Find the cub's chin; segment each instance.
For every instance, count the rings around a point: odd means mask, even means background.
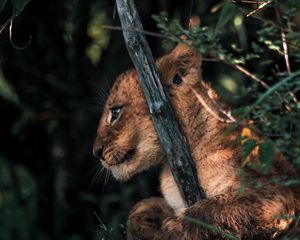
[[[162,155],[155,151],[147,151],[146,153],[144,148],[141,152],[139,149],[135,149],[128,152],[119,164],[113,165],[108,165],[105,161],[101,160],[102,165],[111,172],[115,179],[121,181],[126,181],[136,174],[148,169],[153,166],[157,165],[162,162]]]
[[[135,154],[130,157],[131,158],[122,159],[120,162],[120,163],[113,165],[108,165],[105,161],[101,161],[102,165],[111,172],[115,179],[121,181],[126,181],[130,179],[133,176],[143,170],[143,169],[140,168],[140,164],[139,163],[141,162],[136,152]]]

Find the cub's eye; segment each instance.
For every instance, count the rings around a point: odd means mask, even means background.
[[[121,111],[122,107],[118,106],[117,107],[111,108],[111,122],[112,122],[117,119]]]

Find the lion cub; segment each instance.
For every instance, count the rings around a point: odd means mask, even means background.
[[[98,129],[93,151],[104,167],[111,171],[115,178],[121,180],[127,180],[135,174],[158,164],[163,164],[163,170],[161,176],[161,190],[164,198],[152,198],[141,201],[134,206],[129,215],[128,239],[224,239],[223,236],[200,224],[195,223],[191,219],[198,220],[241,239],[272,239],[287,231],[293,223],[293,217],[300,208],[299,192],[278,184],[270,183],[267,177],[246,167],[243,168],[243,176],[240,173],[242,158],[241,144],[227,144],[238,139],[241,131],[236,130],[224,138],[219,138],[230,123],[222,122],[222,115],[215,107],[217,103],[222,104],[210,88],[202,82],[201,71],[201,58],[193,48],[179,44],[171,53],[158,60],[157,64],[162,80],[183,132],[186,138],[197,169],[198,177],[206,194],[207,198],[187,208],[172,177],[171,172],[154,128],[138,78],[135,70],[130,70],[120,75],[114,84],[104,108]],[[277,174],[283,174],[278,169],[283,167],[285,175],[295,175],[294,171],[283,157],[279,154],[274,161],[274,166],[270,173],[273,178]],[[262,187],[256,188],[248,184],[247,179],[254,178],[262,183]],[[257,155],[253,154],[250,161],[257,161]]]

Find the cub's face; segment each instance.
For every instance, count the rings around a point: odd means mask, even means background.
[[[142,91],[138,83],[136,72],[132,70],[120,75],[114,84],[104,108],[102,116],[100,120],[96,138],[93,149],[95,156],[100,159],[101,163],[106,169],[110,170],[116,179],[122,180],[126,180],[135,174],[161,162],[164,155],[158,140]]]
[[[102,116],[100,120],[96,138],[93,149],[94,155],[99,158],[103,166],[112,172],[115,178],[122,180],[126,180],[135,174],[158,164],[163,161],[165,155],[161,147],[149,113],[147,105],[135,71],[131,70],[119,76],[114,84],[104,108]],[[194,105],[196,99],[192,99],[192,93],[189,87],[199,83],[199,74],[201,63],[201,59],[194,49],[184,45],[178,45],[170,54],[163,57],[157,63],[158,70],[160,71],[161,79],[169,94],[175,106],[181,109],[186,108],[192,111],[193,107],[183,107],[182,102]],[[178,74],[185,78],[182,82],[177,79]]]

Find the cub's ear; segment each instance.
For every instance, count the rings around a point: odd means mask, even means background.
[[[201,74],[201,57],[194,48],[182,44],[178,44],[175,48],[170,54],[166,55],[157,61],[157,65],[160,73],[165,84],[171,84],[172,80],[177,73],[181,77],[186,77],[189,73],[193,72],[193,76],[196,71],[197,73],[197,79]]]
[[[171,64],[174,64],[178,73],[182,76],[185,76],[192,68],[195,69],[200,70],[202,61],[201,62],[201,57],[199,53],[193,48],[187,45],[180,44],[175,47],[175,48],[171,53],[169,56]]]
[[[201,65],[202,61],[201,56],[194,48],[188,45],[189,43],[186,45],[182,44],[178,44],[175,48],[170,54],[163,57],[157,62],[160,72],[164,75],[172,74],[177,73],[182,76],[186,76],[191,69],[195,70],[201,74]],[[200,27],[200,18],[197,16],[191,16],[189,23],[189,27],[190,31],[193,27]],[[184,39],[184,36],[181,37]]]
[[[201,57],[194,48],[179,43],[171,53],[159,59],[156,63],[164,84],[168,85],[172,84],[174,77],[177,73],[180,77],[184,77],[190,82],[194,82],[191,80],[197,80],[201,78]]]

